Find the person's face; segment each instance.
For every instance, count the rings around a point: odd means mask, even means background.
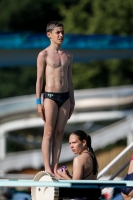
[[[86,144],[86,142],[84,139],[83,141],[79,140],[79,137],[77,135],[73,134],[71,134],[69,138],[69,141],[70,147],[74,154],[81,154],[85,148]]]
[[[56,44],[61,44],[63,42],[64,36],[64,28],[62,27],[57,27],[55,29],[54,27],[54,31],[53,29],[52,31],[47,33],[47,36]]]

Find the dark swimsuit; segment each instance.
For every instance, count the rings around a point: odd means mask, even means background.
[[[86,176],[82,178],[82,180],[85,179],[90,176],[93,172],[93,169],[92,172],[91,172]],[[93,161],[93,156],[89,154],[89,152],[84,152],[82,153],[87,153],[91,156],[91,157]]]
[[[61,197],[68,198],[74,198],[74,200],[100,200],[101,198],[100,199],[101,195],[101,189],[99,188],[77,188],[79,189],[75,188],[63,188],[59,191],[61,192],[59,193]],[[82,197],[84,196],[84,192],[86,192],[86,190],[88,194],[87,197]],[[93,171],[92,172],[87,175],[87,176],[82,178],[82,180],[90,176],[90,175]],[[87,153],[92,157],[93,160],[93,156],[89,154],[89,152],[85,152],[83,153]],[[75,196],[76,193],[76,198]]]
[[[61,93],[48,92],[44,92],[44,99],[47,98],[52,100],[55,101],[58,107],[62,106],[64,103],[69,97],[69,92]]]
[[[121,188],[121,192],[127,195],[133,190],[133,187],[123,187],[125,188]],[[128,173],[124,179],[125,180],[133,180],[133,173],[129,174]]]
[[[101,196],[101,189],[99,188],[89,188],[87,189],[89,193],[89,198],[88,196],[87,200],[98,200],[102,198],[100,198]],[[83,180],[89,177],[93,172],[93,169],[88,175],[82,178],[82,180]],[[91,156],[92,160],[95,158],[90,154],[89,153],[90,152],[84,152],[82,153],[87,153]],[[76,200],[78,200],[77,198]]]
[[[91,173],[90,173],[86,176],[81,179],[86,179],[87,178],[91,175],[93,171],[93,169]]]

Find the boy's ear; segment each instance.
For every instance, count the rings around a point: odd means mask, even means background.
[[[47,37],[49,37],[50,40],[51,38],[50,37],[51,33],[49,32],[46,33]]]

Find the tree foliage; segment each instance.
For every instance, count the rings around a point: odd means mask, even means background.
[[[96,88],[113,86],[126,85],[133,84],[133,59],[129,60],[122,60],[120,61],[116,59],[110,59],[112,60],[100,61],[96,61],[89,63],[84,64],[78,63],[73,63],[73,77],[74,89]],[[0,98],[4,98],[8,97],[24,95],[33,94],[35,93],[36,75],[36,66],[27,67],[29,66],[25,67],[21,67],[7,68],[0,69]]]
[[[92,34],[104,34],[125,35],[133,35],[133,1],[131,0],[124,1],[118,0],[108,0],[104,1],[100,0],[92,0],[94,1],[86,0],[81,0],[76,4],[72,4],[69,8],[63,4],[64,5],[60,5],[60,13],[63,18],[63,24],[64,22],[66,32],[76,33],[85,34],[83,33]]]
[[[122,1],[120,0],[107,0],[103,2],[102,0],[94,0],[93,7],[93,15],[91,19],[91,23],[90,30],[89,32],[94,33],[104,34],[123,35],[133,35],[133,11],[132,13],[133,7],[133,1],[131,0]]]
[[[117,59],[113,59],[109,60],[95,61],[90,63],[84,64],[74,64],[73,67],[73,77],[74,87],[75,89],[92,88],[98,88],[103,87],[116,86],[133,84],[133,78],[132,80],[133,72],[133,59],[127,60],[121,60],[121,61]]]
[[[0,30],[3,31],[28,31],[45,32],[46,25],[48,22],[53,20],[53,15],[54,17],[55,15],[54,20],[58,20],[62,19],[60,15],[59,17],[57,5],[52,3],[54,2],[51,0],[38,0],[40,1],[32,0],[21,0],[23,1],[15,0],[0,0],[0,11],[1,15],[0,20]]]
[[[63,4],[59,5],[59,9],[60,13],[63,18],[63,23],[65,27],[65,32],[70,33],[80,33],[84,34],[87,33],[90,22],[90,17],[92,13],[92,8],[91,10],[92,5],[91,0],[80,0],[78,3],[74,4],[72,4],[69,8]]]
[[[0,0],[0,11],[1,15],[0,20],[0,31],[38,31],[44,32],[47,23],[52,20],[58,20],[64,22],[66,32],[72,33],[89,34],[87,33],[106,34],[131,35],[133,35],[133,0],[120,1],[122,0],[106,0],[105,2],[101,0],[60,0],[56,1],[48,0],[41,0],[37,1],[33,0],[25,0],[21,1],[17,0]]]
[[[25,67],[1,68],[0,71],[0,98],[4,98],[8,97],[24,95],[33,94],[35,93],[36,74],[36,67],[32,67],[34,66],[30,67]]]

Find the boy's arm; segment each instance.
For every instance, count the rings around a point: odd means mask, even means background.
[[[75,104],[74,93],[74,89],[72,79],[72,55],[70,54],[69,53],[70,57],[70,63],[68,71],[68,77],[69,89],[70,103],[70,111],[69,118],[70,118],[73,112]]]
[[[45,70],[46,64],[46,53],[40,52],[37,58],[37,73],[36,88],[36,99],[40,101],[37,101],[37,104],[38,112],[42,119],[45,121],[45,117],[44,108],[42,104],[41,103],[41,94],[43,85],[44,77]]]

